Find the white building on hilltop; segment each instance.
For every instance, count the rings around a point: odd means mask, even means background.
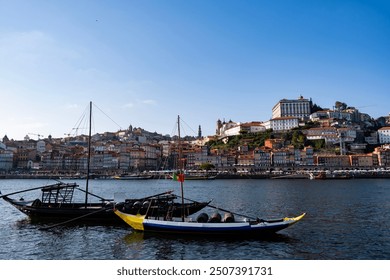
[[[272,112],[272,119],[280,118],[285,117],[296,117],[300,119],[308,119],[311,113],[311,101],[300,96],[299,99],[291,100],[283,99],[281,100],[273,107]]]
[[[240,135],[241,132],[254,133],[264,132],[266,129],[263,122],[254,122],[238,123],[230,121],[227,123],[221,123],[219,120],[217,123],[217,135],[220,136],[226,137],[227,136],[231,136]]]
[[[280,118],[275,118],[270,120],[266,122],[264,122],[264,125],[266,129],[271,129],[274,131],[286,131],[290,130],[299,126],[299,119],[296,117],[278,117]]]

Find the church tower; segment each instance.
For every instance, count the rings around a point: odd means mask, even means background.
[[[220,135],[221,133],[222,123],[220,119],[218,119],[216,126],[216,135]]]

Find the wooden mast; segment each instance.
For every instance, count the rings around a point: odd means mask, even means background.
[[[86,185],[85,206],[85,208],[87,208],[88,198],[89,176],[90,174],[90,172],[91,146],[91,133],[92,115],[92,103],[90,100],[90,104],[89,113],[90,111],[89,118],[89,126],[88,145],[88,149],[87,166]]]
[[[180,117],[178,114],[178,149],[179,149],[178,153],[178,157],[179,163],[178,161],[179,173],[179,177],[181,193],[182,203],[182,221],[184,222],[185,213],[184,204],[184,190],[183,186],[184,180],[183,168],[182,153],[182,149],[180,131]]]

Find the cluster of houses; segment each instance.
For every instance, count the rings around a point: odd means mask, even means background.
[[[205,163],[219,171],[240,172],[262,172],[272,170],[328,168],[326,169],[344,169],[390,167],[390,120],[388,116],[373,120],[369,115],[361,113],[355,108],[347,107],[343,102],[333,109],[322,109],[315,105],[312,101],[301,96],[297,99],[282,99],[272,108],[272,118],[264,122],[253,122],[241,123],[218,120],[216,124],[216,135],[202,138],[200,126],[198,137],[187,137],[181,142],[187,169],[197,170]],[[95,173],[111,175],[121,173],[173,169],[177,168],[177,138],[148,132],[131,126],[127,129],[116,132],[109,132],[92,135],[91,170]],[[80,136],[60,138],[31,139],[27,136],[22,140],[10,140],[6,135],[0,142],[0,172],[9,172],[19,170],[68,173],[85,172],[87,168],[87,136]],[[235,136],[261,133],[272,130],[274,137],[266,140],[262,146],[252,146],[250,138],[243,137],[238,146],[233,149],[223,149],[210,145],[210,140],[228,142]],[[281,136],[285,133],[299,128],[307,141],[322,141],[327,149],[317,149],[311,146],[296,147]]]

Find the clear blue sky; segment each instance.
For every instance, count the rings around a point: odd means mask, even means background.
[[[216,120],[251,121],[264,121],[270,119],[273,106],[282,98],[294,99],[302,95],[323,107],[332,107],[337,100],[356,107],[375,118],[388,115],[390,110],[390,1],[343,1],[255,0],[251,1],[205,0],[140,0],[136,1],[62,0],[0,0],[0,140],[6,133],[9,138],[21,139],[28,133],[61,137],[70,132],[91,100],[116,123],[104,117],[95,120],[95,132],[116,131],[130,125],[165,134],[173,133],[177,115],[181,116],[189,128],[185,133],[195,135],[200,124],[204,135],[214,135]]]

